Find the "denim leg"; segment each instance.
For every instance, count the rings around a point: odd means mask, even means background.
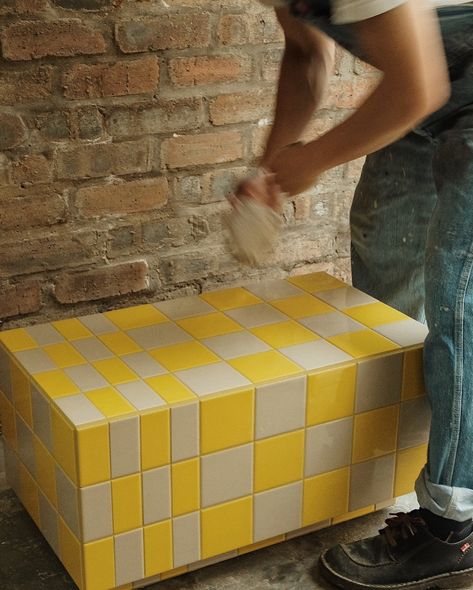
[[[434,176],[439,197],[428,228],[425,270],[426,317],[429,331],[424,350],[424,369],[427,391],[432,405],[432,416],[428,463],[415,484],[420,505],[442,516],[460,521],[473,517],[473,216],[473,111],[459,118],[456,125],[440,136],[434,159]]]
[[[428,138],[411,132],[399,141],[367,157],[355,194],[350,216],[353,284],[361,290],[419,320],[424,322],[424,255],[429,221],[436,202],[436,191],[432,173],[433,142]]]

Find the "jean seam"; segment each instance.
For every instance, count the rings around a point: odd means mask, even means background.
[[[454,404],[451,422],[452,433],[450,449],[447,464],[446,475],[447,485],[453,486],[453,480],[460,437],[463,395],[464,336],[464,316],[466,293],[468,289],[471,277],[473,266],[473,243],[472,241],[461,273],[455,312],[455,323],[454,334],[455,342],[454,351],[455,355],[454,364]]]

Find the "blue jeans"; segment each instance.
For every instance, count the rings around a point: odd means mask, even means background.
[[[441,516],[462,521],[473,517],[473,3],[438,9],[438,13],[452,84],[452,94],[449,102],[402,139],[367,157],[355,194],[351,214],[353,284],[360,289],[427,324],[429,331],[424,350],[424,368],[426,387],[432,409],[428,462],[416,482],[416,491],[420,505]],[[310,14],[311,22],[360,58],[351,27],[343,25],[332,25],[323,5],[324,0],[319,0],[317,14]]]

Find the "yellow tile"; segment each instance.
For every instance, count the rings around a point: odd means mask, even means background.
[[[144,379],[146,383],[168,403],[170,404],[196,398],[197,397],[191,390],[175,377],[172,375],[162,375],[145,379]]]
[[[252,541],[253,518],[252,497],[250,496],[230,502],[205,509],[201,511],[202,542],[202,559],[206,559],[216,555],[224,553],[243,546],[249,545]],[[225,522],[225,526],[221,525]]]
[[[19,493],[20,499],[26,509],[38,527],[40,525],[39,510],[39,502],[37,486],[33,478],[25,467],[21,461],[19,463]]]
[[[168,321],[166,317],[156,308],[150,304],[146,304],[105,312],[104,315],[117,326],[123,330],[128,330],[136,328],[145,327]]]
[[[379,302],[344,309],[344,313],[355,320],[369,327],[373,327],[404,320],[409,319],[408,316],[389,306]]]
[[[97,370],[107,381],[113,385],[121,384],[132,381],[139,380],[139,377],[119,358],[114,358],[110,359],[105,359],[93,362],[92,364]]]
[[[63,368],[82,365],[87,363],[86,359],[70,344],[67,341],[62,343],[48,345],[43,347],[44,352],[56,363],[59,368]]]
[[[353,462],[355,463],[384,455],[394,451],[396,446],[399,416],[399,404],[385,407],[356,415],[354,423],[353,454]]]
[[[79,483],[80,487],[84,487],[106,481],[111,478],[110,461],[109,426],[105,423],[78,429],[76,433],[77,443]]]
[[[339,516],[334,517],[332,521],[333,525],[337,524],[357,518],[373,512],[375,511],[375,504],[367,507],[346,513]]]
[[[140,427],[141,445],[141,467],[143,471],[163,466],[170,463],[170,412],[167,408],[144,414],[140,416],[141,428]]]
[[[302,526],[308,526],[339,515],[344,514],[348,511],[349,481],[350,471],[348,467],[312,477],[304,480],[303,509],[303,521]]]
[[[221,311],[233,309],[257,304],[262,302],[262,300],[245,289],[243,288],[232,288],[223,290],[200,294],[201,298]]]
[[[38,348],[38,344],[29,334],[26,330],[21,328],[0,332],[0,340],[9,351],[16,352]]]
[[[307,425],[309,426],[335,420],[352,415],[354,411],[354,406],[356,386],[356,364],[325,370],[310,374],[308,378],[307,409]]]
[[[71,318],[52,322],[52,324],[61,334],[65,338],[72,341],[75,340],[92,337],[94,335],[76,318]]]
[[[60,465],[73,482],[77,484],[77,474],[74,430],[65,417],[53,406],[51,409],[51,423],[53,451],[54,456]]]
[[[226,361],[237,370],[254,383],[258,383],[269,380],[275,379],[279,379],[302,373],[303,369],[276,350],[259,353],[245,356]]]
[[[259,492],[268,489],[277,487],[302,479],[303,475],[304,445],[304,430],[300,430],[261,440],[255,442],[255,474],[254,491]]]
[[[204,345],[196,341],[192,341],[156,349],[150,351],[150,355],[170,371],[177,371],[204,365],[220,361],[221,359]]]
[[[194,337],[200,339],[241,331],[243,328],[237,323],[227,316],[220,312],[216,312],[208,314],[179,320],[176,323]]]
[[[59,551],[60,557],[66,569],[79,588],[82,588],[82,574],[81,551],[81,545],[77,538],[73,534],[62,519],[60,516],[58,520]]]
[[[428,445],[424,444],[419,446],[400,451],[398,452],[397,457],[395,483],[394,492],[395,496],[401,496],[410,493],[414,490],[414,484],[420,473],[427,461],[427,455]]]
[[[270,304],[289,316],[296,319],[315,315],[333,312],[335,309],[331,306],[309,294],[292,297],[271,301]]]
[[[112,387],[106,387],[99,389],[86,392],[84,393],[90,401],[108,418],[112,418],[136,412],[136,409],[122,396]]]
[[[368,329],[338,335],[327,338],[327,340],[355,358],[361,358],[394,350],[399,349],[399,346],[386,338]]]
[[[278,323],[257,327],[249,330],[255,335],[274,348],[280,348],[293,345],[300,344],[311,341],[318,340],[319,336],[295,321],[290,321]]]
[[[31,428],[33,427],[32,418],[31,386],[28,378],[19,368],[16,363],[10,363],[11,373],[11,382],[14,406],[16,410],[25,421]]]
[[[119,356],[142,351],[142,348],[124,332],[114,332],[101,335],[99,337],[103,344],[107,346],[112,352]]]
[[[418,348],[412,350],[406,351],[404,355],[403,380],[402,393],[402,400],[410,399],[421,396],[425,394],[425,389],[423,365],[423,348]]]
[[[280,543],[285,541],[285,535],[283,534],[278,536],[246,546],[238,549],[238,554],[240,555],[248,553],[270,546]]]
[[[116,587],[115,578],[114,542],[112,536],[101,540],[89,543],[83,545],[84,558],[85,588],[93,590],[109,590]]]
[[[113,528],[115,534],[124,532],[142,527],[142,501],[141,480],[140,473],[128,476],[119,478],[112,480],[112,498]]]
[[[15,412],[13,405],[9,401],[1,392],[0,394],[0,419],[2,426],[3,435],[6,441],[13,450],[17,451],[16,421]]]
[[[247,443],[253,440],[254,426],[254,388],[210,398],[203,398],[200,403],[201,417],[201,447],[201,454],[208,453]]]
[[[346,286],[346,284],[340,280],[324,272],[317,272],[310,274],[290,277],[288,281],[296,286],[305,290],[311,293],[316,293],[314,292],[333,289]]]
[[[144,549],[145,571],[145,577],[154,576],[171,569],[173,565],[172,523],[170,519],[148,526],[144,527]]]
[[[57,507],[56,478],[55,475],[55,463],[53,457],[39,440],[37,437],[34,437],[34,444],[36,464],[36,480],[41,490],[55,507]]]
[[[33,378],[50,398],[53,399],[74,394],[81,392],[80,391],[76,384],[73,382],[63,370],[58,369],[35,374]]]
[[[171,468],[172,478],[172,512],[174,517],[198,510],[200,506],[200,482],[199,457],[188,460],[172,464]]]
[[[176,577],[188,572],[188,567],[189,566],[185,565],[174,569],[170,571],[165,572],[161,574],[160,579],[161,581],[164,580]]]

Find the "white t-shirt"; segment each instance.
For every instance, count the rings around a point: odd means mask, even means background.
[[[361,21],[384,13],[404,3],[407,0],[331,0],[331,21],[335,24],[346,24]],[[471,2],[471,0],[429,0],[430,4],[434,7],[466,3]],[[259,0],[267,6],[282,7],[288,4],[283,0]]]

